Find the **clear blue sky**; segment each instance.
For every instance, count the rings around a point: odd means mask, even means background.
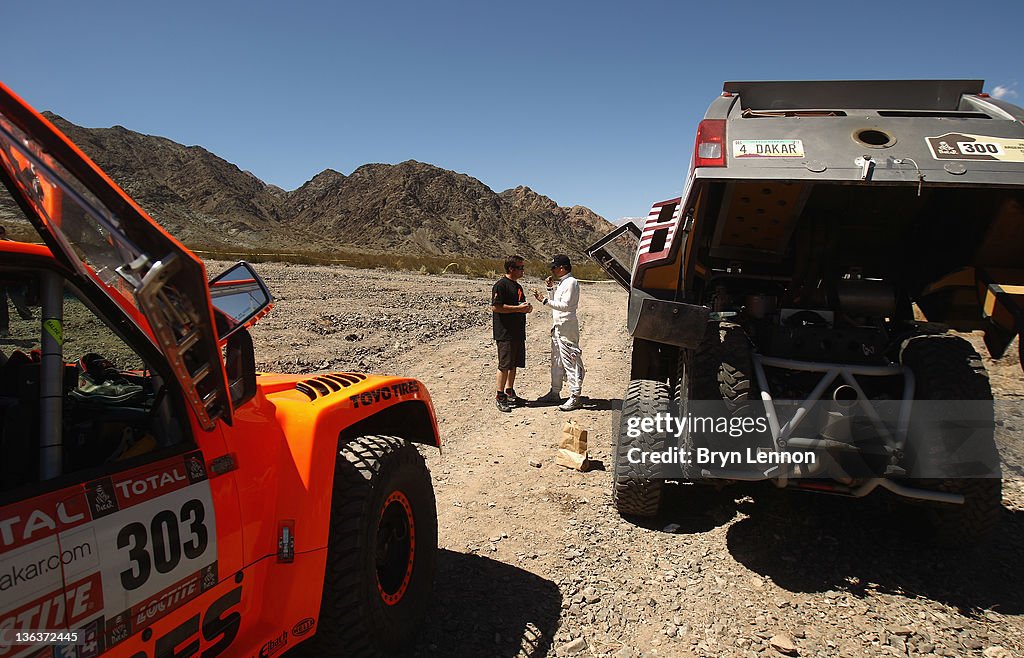
[[[1024,1],[895,0],[888,2],[648,2],[470,1],[248,2],[47,1],[7,3],[0,13],[4,32],[0,79],[39,109],[48,109],[89,128],[116,125],[206,148],[269,182],[292,190],[326,167],[348,174],[360,164],[416,159],[477,177],[497,192],[522,183],[566,206],[582,203],[609,219],[646,214],[650,203],[680,193],[697,122],[725,79],[985,78],[987,89],[1021,105],[1024,94]]]

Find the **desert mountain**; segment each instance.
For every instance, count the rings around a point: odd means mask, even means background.
[[[373,249],[438,254],[466,254],[499,257],[516,251],[527,257],[542,257],[562,250],[580,256],[586,244],[596,238],[604,220],[584,207],[565,208],[523,186],[497,194],[476,178],[415,161],[407,161],[396,165],[372,164],[361,166],[348,176],[329,170],[320,174],[291,194],[285,205],[286,221],[319,235],[331,236],[334,241]]]
[[[541,258],[560,251],[582,259],[583,248],[613,226],[584,206],[563,207],[523,185],[497,194],[476,178],[412,160],[395,165],[367,163],[347,176],[328,168],[291,193],[265,182],[199,146],[185,146],[165,138],[140,134],[119,126],[111,128],[82,128],[48,112],[46,116],[71,138],[160,223],[189,245],[252,249],[259,248],[317,250],[350,247],[378,251],[499,257],[515,251],[529,258]]]
[[[171,233],[191,246],[292,248],[300,244],[311,244],[311,236],[295,235],[295,231],[280,221],[283,192],[199,146],[185,146],[165,138],[141,134],[119,126],[108,128],[82,128],[52,113],[43,113],[102,168],[153,217]]]

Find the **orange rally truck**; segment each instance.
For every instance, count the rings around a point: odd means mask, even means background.
[[[203,262],[163,229],[50,122],[0,83],[0,178],[13,199],[0,199],[0,222],[9,226],[23,213],[46,245],[0,240],[0,518],[0,658],[123,656],[130,658],[271,656],[299,646],[317,655],[387,655],[408,652],[429,603],[437,548],[436,506],[429,473],[415,443],[441,448],[435,413],[427,389],[415,379],[347,373],[296,376],[257,373],[249,328],[272,307],[272,295],[251,266],[242,261],[208,283]]]

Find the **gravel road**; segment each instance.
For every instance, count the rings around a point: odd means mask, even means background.
[[[433,608],[414,654],[425,656],[841,656],[982,656],[989,658],[1024,655],[1024,489],[1020,474],[1005,483],[1002,526],[988,545],[967,555],[937,549],[922,541],[918,529],[886,501],[856,501],[775,491],[765,487],[713,489],[679,486],[670,493],[679,508],[642,527],[620,520],[610,500],[611,429],[628,376],[629,344],[625,326],[625,294],[612,284],[583,285],[581,313],[588,404],[573,415],[590,433],[590,451],[599,468],[583,474],[553,464],[561,427],[567,415],[551,407],[522,408],[503,415],[493,407],[494,350],[487,306],[491,281],[343,268],[262,264],[257,267],[278,299],[274,311],[253,330],[260,369],[293,372],[363,370],[415,376],[426,383],[436,404],[444,444],[443,453],[425,449],[437,496],[441,548]],[[528,366],[516,382],[519,395],[533,399],[548,388],[547,308],[529,315]],[[1024,388],[1015,356],[989,365],[998,399],[1024,400]],[[1002,427],[1011,437],[1024,427],[1019,416]],[[540,283],[527,277],[525,288]]]

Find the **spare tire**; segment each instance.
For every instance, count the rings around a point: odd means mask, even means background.
[[[720,363],[717,376],[721,397],[725,402],[727,409],[735,413],[745,410],[750,403],[759,399],[757,382],[754,373],[752,356],[753,346],[742,327],[736,324],[723,322],[719,328],[718,356]]]

